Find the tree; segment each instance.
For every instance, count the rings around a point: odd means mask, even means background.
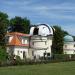
[[[54,54],[59,54],[63,53],[63,38],[64,34],[61,28],[62,27],[56,26],[52,26],[56,29],[55,30],[53,37],[53,40],[52,51]]]
[[[29,20],[26,18],[24,18],[16,16],[16,17],[11,19],[10,22],[10,26],[14,26],[13,27],[12,31],[15,32],[16,32],[29,33],[30,20]]]
[[[63,34],[63,37],[67,35],[68,35],[70,34],[66,31],[62,30]]]
[[[5,43],[4,39],[3,39],[5,36],[7,27],[9,22],[8,17],[8,15],[6,13],[0,12],[0,45],[4,45]]]
[[[0,46],[0,61],[5,61],[7,59],[7,55],[5,47]]]

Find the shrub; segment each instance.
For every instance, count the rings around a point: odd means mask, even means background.
[[[6,61],[7,57],[6,49],[4,47],[0,47],[0,61]]]

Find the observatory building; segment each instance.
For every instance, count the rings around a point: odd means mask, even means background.
[[[53,36],[54,29],[50,26],[47,24],[39,24],[37,25],[31,26],[30,30],[30,34],[25,34],[17,32],[12,32],[13,27],[9,27],[8,30],[7,34],[6,35],[6,45],[7,53],[10,55],[14,55],[16,59],[16,56],[18,56],[22,59],[28,58],[29,59],[39,59],[47,57],[49,57],[50,59],[51,55],[51,51]],[[69,35],[65,36],[64,38],[63,53],[66,54],[75,54],[75,43],[73,37]]]
[[[52,27],[48,26],[50,25],[44,24],[38,24],[40,25],[31,26],[30,30],[30,34],[25,34],[17,32],[8,32],[6,36],[6,39],[7,43],[6,41],[7,45],[6,43],[7,47],[7,52],[10,56],[12,53],[15,57],[18,56],[22,59],[27,58],[33,59],[34,58],[38,59],[42,57],[51,57],[51,51],[52,41],[53,35],[53,31]]]
[[[32,56],[33,56],[37,59],[41,57],[51,57],[51,51],[52,41],[53,35],[53,31],[52,27],[48,26],[50,25],[44,24],[41,24],[33,26],[30,28],[30,47],[32,52]]]
[[[73,37],[69,35],[68,35],[64,37],[64,43],[63,50],[64,54],[75,54],[75,43]]]

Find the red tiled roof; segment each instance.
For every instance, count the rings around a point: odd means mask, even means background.
[[[13,45],[14,46],[29,46],[29,44],[22,44],[22,40],[19,39],[19,36],[26,36],[30,37],[28,36],[30,35],[21,33],[15,32],[11,32],[13,33],[7,33],[7,35],[13,35],[13,37],[11,41],[12,42],[10,42],[6,45],[11,46]]]
[[[7,35],[14,35],[25,36],[29,36],[29,34],[26,34],[18,32],[10,32],[12,33],[7,33]]]

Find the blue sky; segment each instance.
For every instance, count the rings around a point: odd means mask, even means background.
[[[7,13],[9,16],[9,18],[12,18],[16,16],[27,17],[29,19],[30,19],[32,24],[42,23],[46,23],[50,25],[50,26],[54,25],[58,25],[62,27],[62,29],[63,29],[69,32],[70,34],[75,35],[75,0],[0,0],[0,11]]]

